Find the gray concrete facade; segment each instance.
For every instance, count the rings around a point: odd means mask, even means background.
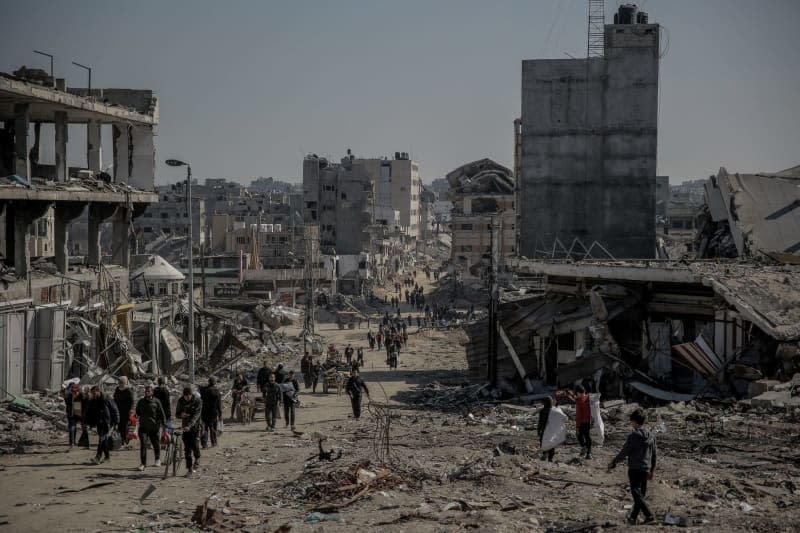
[[[340,164],[331,163],[327,159],[315,156],[307,156],[303,163],[303,182],[304,198],[303,215],[305,223],[319,226],[320,249],[322,253],[346,255],[358,254],[369,245],[369,235],[363,230],[371,224],[373,184],[366,169],[351,156],[343,158]]]
[[[586,249],[596,241],[617,258],[652,258],[655,252],[655,188],[657,144],[659,48],[659,26],[655,24],[607,25],[605,29],[605,57],[587,59],[526,60],[522,63],[521,174],[519,178],[520,254],[529,257],[566,254],[558,242],[568,250],[577,238]],[[603,257],[603,253],[595,249],[591,255]]]

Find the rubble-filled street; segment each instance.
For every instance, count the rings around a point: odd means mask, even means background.
[[[611,2],[607,0],[250,2],[179,0],[159,2],[0,0],[0,339],[0,532],[432,532],[595,533],[641,531],[713,533],[800,532],[800,208],[799,1],[745,2]]]
[[[480,386],[462,387],[466,368],[464,352],[465,334],[460,330],[412,330],[396,371],[387,369],[383,352],[366,350],[363,376],[371,393],[364,418],[354,421],[346,395],[302,390],[296,433],[280,424],[274,433],[265,432],[263,410],[249,426],[227,421],[217,447],[204,450],[196,477],[164,477],[163,467],[138,472],[138,443],[112,454],[111,462],[91,465],[92,452],[78,447],[68,452],[65,432],[42,417],[4,411],[0,417],[4,437],[0,488],[5,496],[1,520],[14,531],[46,531],[56,522],[60,531],[111,531],[207,529],[217,531],[349,531],[357,529],[400,531],[571,531],[624,530],[630,503],[624,470],[607,471],[607,465],[627,435],[627,414],[637,406],[618,400],[604,402],[605,441],[590,460],[580,459],[572,425],[566,444],[557,448],[554,463],[540,460],[536,436],[537,402],[493,400],[483,395]],[[798,434],[800,407],[746,408],[734,402],[667,403],[646,409],[659,445],[659,463],[649,497],[659,520],[698,531],[794,531],[800,518]],[[339,330],[334,323],[317,327],[327,343],[365,345],[366,328]],[[61,410],[62,403],[53,399],[34,402]],[[297,368],[297,359],[286,361],[288,368]],[[288,340],[298,331],[286,327]],[[320,452],[332,452],[321,461]]]

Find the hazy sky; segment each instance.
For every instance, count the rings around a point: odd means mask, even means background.
[[[157,136],[158,182],[174,182],[182,173],[160,163],[167,157],[186,158],[199,178],[270,176],[295,179],[301,175],[303,154],[312,152],[339,158],[349,147],[359,156],[382,156],[405,150],[418,160],[426,182],[468,161],[486,157],[513,166],[513,121],[520,113],[521,59],[584,57],[586,46],[586,0],[480,0],[176,1],[0,0],[0,70],[11,72],[19,66],[49,68],[46,58],[31,53],[34,48],[56,55],[55,74],[72,86],[85,86],[85,72],[71,65],[73,60],[93,67],[93,87],[154,88],[161,102],[161,120]],[[800,163],[800,0],[651,0],[642,2],[652,21],[665,26],[661,75],[658,172],[678,181],[687,177],[706,177],[723,165],[735,171],[778,170]],[[80,134],[71,134],[71,164],[84,164]],[[619,2],[606,1],[607,22]]]

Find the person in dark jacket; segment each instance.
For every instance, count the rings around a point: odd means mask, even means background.
[[[69,450],[71,451],[77,442],[77,434],[78,424],[83,425],[84,415],[84,408],[85,400],[78,383],[73,383],[65,393],[64,397],[68,424],[68,434]]]
[[[274,431],[276,421],[279,416],[279,406],[283,395],[282,390],[276,379],[275,374],[270,374],[268,383],[264,389],[263,393],[265,408],[265,416],[267,424],[266,431]]]
[[[207,386],[201,389],[202,409],[201,417],[205,430],[203,433],[201,444],[203,449],[207,448],[209,437],[213,448],[217,445],[217,438],[218,422],[223,417],[221,395],[217,387],[215,378],[210,377]]]
[[[544,399],[544,403],[543,407],[539,413],[539,416],[537,426],[537,433],[539,438],[540,448],[542,444],[544,434],[552,407],[552,401],[549,397]],[[541,458],[543,459],[547,458],[548,462],[552,462],[555,454],[555,449],[551,449],[546,452],[542,452]]]
[[[654,517],[646,501],[647,481],[653,479],[656,466],[657,450],[655,438],[649,431],[643,427],[645,423],[645,415],[639,408],[631,413],[630,418],[632,430],[621,450],[609,465],[609,470],[615,468],[617,464],[627,458],[628,462],[628,473],[630,484],[630,489],[634,500],[634,504],[631,514],[628,518],[628,524],[636,524],[640,510],[644,515],[644,524],[654,522]]]
[[[316,393],[316,388],[320,379],[324,379],[323,372],[324,372],[321,364],[319,360],[318,360],[313,363],[311,371],[312,373],[312,393]]]
[[[136,408],[136,414],[139,420],[140,460],[139,470],[143,472],[146,467],[147,451],[147,440],[149,440],[154,450],[155,466],[157,467],[161,466],[160,457],[160,431],[165,427],[166,419],[161,403],[154,395],[154,388],[152,383],[148,383],[145,388],[145,396],[138,401]]]
[[[91,388],[91,398],[89,402],[86,417],[86,421],[89,426],[97,429],[99,439],[96,454],[92,461],[96,464],[101,464],[105,458],[106,461],[110,460],[110,450],[108,444],[108,438],[112,424],[111,414],[108,403],[98,385]]]
[[[306,389],[311,387],[312,380],[311,377],[311,371],[312,361],[310,356],[307,351],[301,360],[300,366],[300,370],[303,377],[304,383],[304,388]]]
[[[262,393],[267,384],[269,380],[269,376],[272,372],[268,365],[266,360],[264,360],[262,368],[258,371],[256,380],[258,389]]]
[[[369,392],[368,388],[360,376],[358,369],[351,371],[351,375],[346,384],[345,390],[350,398],[353,413],[353,417],[357,420],[360,418],[361,412],[362,393],[366,393],[367,397],[369,397]]]
[[[248,387],[248,382],[242,373],[238,373],[232,384],[231,392],[232,394],[231,412],[230,419],[235,420],[236,410],[241,401],[242,395]]]
[[[167,423],[171,422],[171,402],[169,390],[166,387],[166,381],[163,376],[158,378],[158,385],[154,390],[153,395],[161,404]]]
[[[283,383],[286,379],[287,374],[283,363],[279,363],[276,368],[275,373],[274,371],[275,377],[275,381],[279,384]]]
[[[299,392],[299,384],[297,379],[295,378],[294,371],[289,371],[286,381],[283,384],[283,400],[285,427],[291,426],[291,430],[295,431],[295,407],[297,395]]]
[[[182,438],[184,445],[185,457],[187,472],[187,477],[191,477],[199,462],[200,452],[198,444],[202,427],[201,417],[202,411],[202,404],[200,400],[194,396],[190,387],[184,387],[182,396],[178,400],[176,404],[175,417],[181,421]]]
[[[129,388],[128,378],[123,376],[119,378],[119,382],[113,396],[117,409],[120,414],[117,428],[123,443],[127,444],[128,425],[130,416],[133,412],[134,408],[135,398],[133,391]]]

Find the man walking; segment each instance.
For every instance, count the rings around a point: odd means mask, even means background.
[[[104,396],[102,392],[98,386],[93,386],[91,390],[86,419],[88,425],[97,429],[99,439],[96,454],[92,461],[95,464],[103,463],[104,457],[106,461],[110,460],[110,450],[108,446],[108,438],[112,424],[111,412]]]
[[[157,381],[158,385],[153,392],[154,397],[160,402],[164,413],[167,425],[171,422],[171,402],[169,390],[166,387],[166,379],[162,376]]]
[[[316,394],[316,388],[320,379],[320,378],[324,379],[322,366],[319,360],[318,360],[313,363],[312,370],[312,392]]]
[[[187,472],[187,477],[191,477],[199,462],[200,452],[198,443],[201,429],[201,421],[202,405],[200,400],[194,396],[190,387],[184,387],[182,396],[178,399],[175,412],[175,417],[181,421],[182,438],[184,445],[185,457]]]
[[[131,414],[134,408],[135,398],[132,390],[130,389],[127,377],[123,376],[119,378],[118,385],[114,392],[113,399],[120,415],[117,429],[121,437],[123,443],[128,444],[127,436],[128,432],[128,426]]]
[[[269,380],[269,376],[272,372],[268,366],[266,358],[263,362],[262,368],[258,371],[256,380],[259,392],[263,392],[263,391]]]
[[[160,401],[155,398],[154,393],[154,388],[152,383],[148,383],[145,388],[145,396],[138,401],[136,408],[136,414],[139,420],[140,462],[139,470],[144,471],[146,467],[147,453],[147,440],[149,440],[154,450],[155,466],[157,467],[161,466],[160,457],[160,430],[166,425],[166,418]]]
[[[353,416],[356,420],[360,419],[361,411],[362,393],[365,393],[369,399],[369,393],[368,388],[364,382],[360,377],[360,373],[356,368],[351,372],[351,376],[346,383],[346,391],[351,401]]]
[[[201,416],[205,431],[202,437],[202,448],[207,448],[209,437],[213,448],[217,445],[217,434],[218,422],[222,417],[222,406],[221,395],[216,385],[216,381],[214,377],[210,377],[207,386],[201,389],[202,412]]]
[[[280,386],[276,381],[275,374],[270,374],[267,385],[265,387],[263,392],[265,408],[265,416],[267,424],[266,431],[274,431],[276,421],[279,416],[279,407],[282,397],[282,390]]]
[[[634,505],[631,514],[628,519],[628,524],[635,525],[640,511],[644,514],[644,524],[654,522],[654,517],[646,501],[647,481],[653,479],[656,466],[657,449],[655,439],[651,433],[643,427],[645,423],[645,415],[641,410],[637,409],[630,414],[630,418],[632,429],[622,449],[609,465],[609,470],[615,468],[617,464],[626,458],[628,459],[628,474]]]
[[[283,400],[285,427],[290,427],[293,432],[295,429],[295,410],[297,394],[299,393],[299,384],[294,375],[294,371],[289,371],[287,379],[283,384]]]

